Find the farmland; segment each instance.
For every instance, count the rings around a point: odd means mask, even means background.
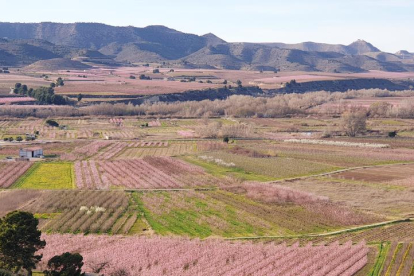
[[[0,143],[0,217],[14,210],[31,212],[39,221],[39,227],[48,243],[44,252],[45,257],[37,269],[44,269],[46,258],[63,250],[83,252],[86,271],[93,272],[99,264],[106,263],[104,273],[113,273],[124,267],[132,275],[138,271],[143,275],[247,275],[274,275],[275,270],[281,271],[281,275],[313,275],[353,275],[357,276],[392,275],[410,275],[414,256],[414,224],[411,219],[414,213],[413,186],[414,141],[408,136],[387,137],[387,131],[394,129],[408,134],[413,123],[411,119],[372,118],[366,123],[373,134],[350,137],[339,135],[323,136],[327,128],[333,133],[340,132],[340,119],[332,117],[262,118],[166,118],[123,116],[78,117],[56,117],[59,127],[48,126],[45,119],[4,118],[0,122],[0,134],[3,139]],[[42,147],[45,158],[27,161],[15,161],[20,148]],[[15,141],[18,136],[26,137],[26,133],[35,136],[35,140]],[[165,252],[176,255],[176,259],[168,259]],[[218,132],[205,132],[208,127]],[[146,250],[145,257],[138,249]],[[228,141],[222,138],[229,133]]]
[[[98,236],[47,235],[45,236],[48,246],[43,253],[47,259],[66,250],[76,250],[84,255],[86,263],[92,268],[94,260],[104,260],[108,262],[104,272],[109,274],[120,269],[126,269],[127,273],[145,275],[247,275],[253,273],[260,273],[260,275],[274,275],[275,270],[279,271],[281,276],[306,270],[306,275],[341,275],[353,275],[367,263],[367,256],[368,250],[362,243],[355,245],[348,244],[342,245],[335,244],[325,247],[314,247],[310,244],[304,247],[279,245],[235,244],[211,240],[204,242],[194,240],[158,238],[129,238]],[[112,259],[108,256],[118,256]]]
[[[132,189],[178,188],[189,187],[197,187],[214,186],[217,181],[214,177],[210,177],[204,173],[202,169],[185,163],[179,160],[166,157],[146,157],[143,159],[134,160],[100,161],[79,161],[75,163],[76,185],[81,189],[85,188],[90,189],[106,189],[117,186]]]
[[[2,5],[5,22],[0,22],[0,276],[296,276],[414,276],[414,51],[391,43],[409,39],[413,4],[401,1],[360,1],[356,3],[302,3],[268,3],[191,3],[191,7],[178,2],[133,3],[114,2],[109,13],[104,6],[83,1],[82,6],[33,4],[16,6],[15,0]],[[219,33],[233,31],[233,38],[255,32],[255,42],[229,42],[213,33],[187,34],[155,22],[166,7],[170,16],[162,21],[191,19],[187,29],[196,28],[201,21],[209,20],[209,26],[220,29],[223,18],[227,21]],[[124,21],[152,19],[154,25],[145,27],[111,26],[104,23],[53,23],[47,18],[40,23],[28,23],[23,9],[29,7],[36,16],[69,18],[71,13],[78,13],[79,20],[101,17],[114,21],[118,15]],[[299,41],[320,31],[334,39],[338,32],[337,19],[360,29],[346,31],[342,27],[341,39],[370,32],[366,37],[386,40],[383,45],[374,45],[361,39],[347,45]],[[279,28],[278,35],[295,37],[296,44],[258,40],[273,33]],[[268,26],[264,30],[256,27],[264,23]],[[367,13],[378,15],[367,20]],[[394,52],[383,52],[385,46]]]
[[[73,187],[74,180],[72,168],[72,165],[68,163],[49,163],[39,164],[39,163],[33,165],[17,182],[15,185],[16,188],[27,189],[72,189]]]
[[[0,187],[3,188],[7,188],[9,187],[21,176],[30,168],[32,164],[28,163],[10,163],[2,162],[4,163],[0,163]]]
[[[346,225],[371,221],[374,218],[358,218],[358,214],[349,214],[347,222],[341,220],[337,217],[327,214],[321,215],[315,204],[278,206],[273,204],[267,204],[252,200],[243,196],[221,191],[203,192],[145,193],[135,195],[140,199],[145,216],[149,223],[156,233],[164,235],[168,234],[183,235],[195,237],[219,236],[230,237],[245,236],[284,235],[314,232],[321,232],[337,228]],[[336,213],[340,212],[340,208],[337,208]]]

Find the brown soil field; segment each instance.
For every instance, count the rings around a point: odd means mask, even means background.
[[[278,184],[299,190],[327,197],[334,202],[343,204],[367,212],[371,212],[391,218],[399,218],[407,216],[412,216],[413,212],[414,204],[413,192],[407,188],[391,186],[385,183],[380,183],[376,184],[330,178],[324,178],[324,179],[288,181]]]
[[[224,79],[228,81],[228,85],[235,85],[237,80],[241,80],[244,85],[257,85],[265,89],[280,88],[282,83],[288,82],[294,79],[299,82],[360,78],[373,78],[404,79],[414,77],[414,73],[410,72],[405,73],[373,71],[365,73],[348,74],[344,73],[298,72],[266,72],[230,70],[186,69],[174,69],[174,72],[170,72],[170,68],[160,68],[160,73],[154,75],[152,67],[142,67],[95,68],[87,70],[66,70],[47,72],[27,72],[21,71],[0,75],[0,93],[6,94],[17,81],[26,84],[30,87],[37,87],[43,85],[49,85],[49,81],[43,80],[40,76],[46,73],[51,81],[61,76],[66,81],[65,86],[56,89],[57,93],[69,95],[78,93],[100,95],[150,95],[157,94],[178,93],[183,91],[222,87]],[[181,82],[182,78],[196,77],[196,82]],[[141,74],[151,77],[153,80],[138,80]],[[132,74],[137,79],[129,79]],[[213,83],[205,83],[208,79]],[[167,81],[168,77],[174,80]]]
[[[10,74],[0,74],[0,95],[4,95],[9,94],[11,86],[12,87],[14,87],[15,83],[20,83],[28,85],[30,87],[49,86],[50,84],[51,83],[39,77],[35,77],[27,76],[19,74],[12,73]]]
[[[385,182],[389,181],[400,180],[408,178],[413,175],[414,171],[414,164],[407,165],[397,165],[371,168],[349,171],[333,175],[335,178],[361,181],[370,182]]]

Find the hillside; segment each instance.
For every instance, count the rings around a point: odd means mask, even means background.
[[[263,45],[281,48],[286,49],[295,49],[304,51],[321,52],[333,52],[340,53],[346,55],[359,55],[372,52],[380,52],[380,50],[369,43],[363,40],[358,40],[348,45],[334,44],[319,43],[311,42],[306,42],[294,44],[276,43],[263,43]]]
[[[92,67],[88,65],[75,60],[60,58],[53,58],[55,59],[41,60],[36,62],[30,65],[23,68],[24,70],[31,71],[46,71],[67,70],[82,70],[89,69]]]
[[[95,23],[80,23],[66,24],[45,22],[47,23],[0,23],[0,57],[0,65],[13,66],[20,66],[29,64],[37,61],[58,58],[70,58],[85,62],[112,65],[154,62],[172,62],[179,66],[190,68],[216,68],[252,70],[287,71],[358,72],[373,70],[400,72],[405,71],[414,71],[413,54],[406,52],[396,54],[384,53],[370,43],[363,40],[358,40],[348,45],[307,42],[295,44],[275,43],[229,43],[211,33],[201,36],[185,33],[162,26],[151,26],[140,28],[130,26],[124,27],[118,27]]]
[[[0,65],[9,66],[24,66],[38,61],[59,58],[76,58],[87,59],[92,62],[113,64],[114,62],[110,57],[106,56],[100,52],[95,50],[75,48],[61,45],[56,45],[48,41],[37,39],[4,39],[0,39]]]

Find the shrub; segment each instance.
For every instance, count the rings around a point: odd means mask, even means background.
[[[397,131],[390,131],[392,132],[388,132],[388,137],[393,138],[397,136]]]
[[[59,123],[58,123],[54,120],[50,119],[46,121],[46,125],[47,124],[54,127],[59,127]]]

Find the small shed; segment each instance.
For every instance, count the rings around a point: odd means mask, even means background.
[[[22,158],[41,158],[43,155],[43,149],[39,147],[33,147],[31,148],[24,148],[19,150],[19,157]]]

